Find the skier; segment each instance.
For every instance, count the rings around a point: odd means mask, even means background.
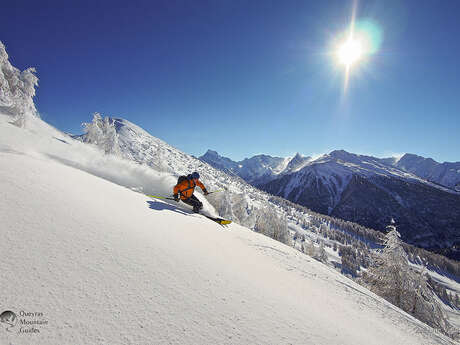
[[[202,202],[199,201],[197,197],[193,195],[195,187],[198,186],[203,190],[204,196],[209,194],[206,188],[199,180],[200,176],[198,172],[194,172],[186,176],[180,176],[177,183],[174,187],[173,192],[174,200],[178,203],[181,199],[185,203],[193,207],[193,212],[198,213],[203,206]],[[180,194],[180,199],[179,198]]]

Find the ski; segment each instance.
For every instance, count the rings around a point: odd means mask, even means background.
[[[232,221],[220,218],[213,217],[202,214],[204,216],[207,218],[216,222],[219,224],[223,225],[227,225],[231,223],[232,223]]]
[[[232,221],[221,218],[213,217],[202,214],[200,214],[211,220],[219,224],[223,225],[227,225],[231,223],[232,223]],[[170,197],[151,195],[147,195],[147,194],[145,195],[151,198],[164,199],[171,200],[175,200],[175,199]],[[217,192],[219,191],[214,191]]]

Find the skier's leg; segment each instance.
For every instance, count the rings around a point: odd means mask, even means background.
[[[195,204],[194,209],[195,212],[198,212],[203,208],[203,204],[202,203],[196,196],[192,194],[191,198],[189,199],[192,199]],[[195,210],[196,208],[196,211]]]
[[[201,202],[193,195],[190,198],[182,200],[185,203],[193,207],[193,211],[196,213],[200,212],[199,211],[203,206]]]
[[[195,206],[194,205],[190,198],[186,198],[188,199],[181,199],[181,201],[191,206]]]
[[[192,194],[192,196],[191,197],[187,199],[187,204],[193,206],[193,212],[198,213],[199,211],[203,206],[201,202]]]

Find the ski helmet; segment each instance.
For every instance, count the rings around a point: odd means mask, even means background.
[[[197,172],[193,172],[191,175],[193,179],[199,179],[200,177],[199,173]]]

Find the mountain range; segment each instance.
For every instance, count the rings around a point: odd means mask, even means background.
[[[298,152],[294,157],[280,158],[282,157],[274,157],[267,155],[257,155],[238,162],[233,161],[230,159],[219,155],[216,151],[209,150],[202,156],[198,158],[216,168],[224,171],[231,175],[236,175],[242,178],[246,181],[254,185],[259,185],[268,182],[281,175],[295,172],[299,170],[312,160],[312,158],[303,156]]]
[[[398,228],[406,242],[459,259],[458,247],[460,243],[460,194],[455,190],[460,188],[460,163],[439,163],[429,158],[425,158],[411,154],[406,154],[400,158],[380,158],[350,153],[343,150],[333,151],[316,159],[298,154],[292,158],[271,157],[266,155],[260,155],[238,162],[219,156],[217,152],[208,150],[200,159],[219,169],[223,168],[239,176],[260,189],[309,208],[314,211],[357,223],[384,232],[385,227],[392,218],[396,220]]]

